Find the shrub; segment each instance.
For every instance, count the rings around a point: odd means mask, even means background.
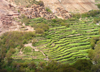
[[[79,59],[81,60],[77,60],[73,65],[75,68],[81,71],[85,71],[86,72],[85,70],[90,70],[92,66],[92,62],[89,60],[83,59]]]
[[[23,13],[19,18],[22,19],[26,17]]]
[[[43,68],[44,68],[45,64],[44,62],[40,62],[39,66]]]
[[[93,24],[94,23],[99,23],[100,21],[100,17],[98,18],[94,18]]]
[[[100,28],[99,30],[99,35],[100,33]]]
[[[81,14],[73,14],[71,15],[75,18],[80,18],[81,16]]]
[[[23,44],[27,44],[27,40],[23,40]]]
[[[18,18],[20,18],[22,23],[29,24],[30,23],[30,19],[23,14]]]
[[[63,26],[65,26],[65,23],[63,22],[60,24]]]
[[[40,24],[38,27],[43,29],[45,31],[49,30],[49,26],[45,24]]]
[[[9,72],[5,69],[0,69],[0,72]]]
[[[28,64],[29,68],[36,68],[36,66],[34,62],[33,61]]]
[[[93,72],[100,72],[100,64],[96,64],[94,65],[93,65],[91,69],[92,71]]]
[[[35,39],[32,40],[32,44],[34,47],[37,42],[37,40]]]
[[[26,24],[29,24],[30,23],[30,19],[26,17],[27,18],[23,18],[22,22]]]
[[[39,1],[35,4],[41,5],[39,6],[44,6],[44,5],[43,1]]]
[[[46,36],[47,39],[51,39],[52,37],[49,35]]]
[[[25,53],[27,53],[32,52],[32,48],[28,46],[29,47],[25,47],[23,51]]]
[[[52,22],[56,23],[57,21],[57,19],[52,19]]]
[[[98,14],[100,14],[100,10],[91,10],[91,11],[81,14],[73,14],[71,15],[75,18],[79,18],[78,19],[81,17],[91,17],[92,16],[93,17],[97,15]]]
[[[67,27],[71,26],[70,25],[66,23],[65,26]]]
[[[31,5],[26,5],[27,8],[31,7]]]
[[[50,33],[47,31],[43,33],[45,34],[43,35],[48,35]]]
[[[88,51],[88,55],[90,59],[93,59],[94,57],[94,50],[92,49]]]
[[[67,23],[62,22],[61,25],[64,26],[69,27],[69,24]]]
[[[68,68],[62,68],[64,69],[63,72],[80,72],[80,71],[76,69],[71,67],[66,67]],[[60,72],[62,72],[61,70]],[[58,70],[59,70],[59,69],[58,68]]]
[[[10,48],[9,52],[13,54],[14,53],[17,51],[13,48]]]
[[[69,21],[75,21],[77,19],[75,18],[69,18]]]
[[[100,4],[97,4],[98,8],[100,8]]]
[[[10,53],[9,51],[6,55],[7,58],[10,58],[12,55],[11,51]]]
[[[37,28],[36,31],[37,34],[43,34],[44,32],[45,31],[41,28]]]
[[[52,13],[52,11],[48,8],[46,6],[46,11],[50,13]]]
[[[56,26],[56,24],[52,23],[51,25],[52,27]]]
[[[96,41],[93,37],[92,39],[91,37],[90,44],[92,48],[93,50],[96,42]]]
[[[92,43],[90,44],[92,48],[93,49],[94,49],[95,43],[94,42],[90,42]]]
[[[24,44],[23,46],[24,41],[26,41],[26,43],[34,37],[36,35],[32,32],[8,32],[4,34],[3,35],[1,38],[3,40],[0,40],[0,44],[1,42],[0,47],[1,48],[3,48],[1,50],[3,54],[1,55],[5,55],[6,52],[10,54],[8,55],[10,55],[14,53],[15,51],[14,47],[15,49],[17,46],[17,49],[19,45],[19,48],[23,48]],[[7,56],[9,57],[11,56]]]
[[[92,10],[86,13],[87,14],[87,18],[88,17],[92,16],[93,17],[97,15],[98,14],[100,14],[100,10]]]
[[[18,10],[18,13],[20,13],[20,10]]]
[[[32,4],[36,4],[41,6],[45,6],[44,5],[43,1],[39,1],[33,0],[29,3],[32,5]]]

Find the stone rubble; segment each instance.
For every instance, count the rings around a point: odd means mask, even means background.
[[[12,26],[13,22],[12,23],[13,19],[11,16],[7,15],[2,15],[0,19],[4,28],[9,28],[9,26]]]
[[[56,13],[51,13],[46,11],[45,7],[38,5],[35,4],[33,5],[29,8],[19,8],[21,12],[21,14],[23,14],[29,18],[33,18],[42,17],[49,20],[50,19],[55,19],[57,15],[58,19],[60,17],[63,19],[67,19],[71,17],[71,15],[72,14],[68,13],[69,12],[60,8],[58,8],[56,9]]]
[[[45,7],[38,5],[35,4],[33,5],[29,8],[20,8],[21,14],[23,14],[29,18],[33,18],[42,17],[46,19],[54,19],[55,17],[55,15],[46,11],[45,8]]]
[[[67,19],[73,16],[67,11],[62,8],[59,8],[59,6],[56,10],[56,11],[55,15],[60,18],[61,17],[63,19]]]

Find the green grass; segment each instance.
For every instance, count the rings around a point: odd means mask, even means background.
[[[22,54],[20,54],[20,50],[18,49],[16,49],[16,51],[12,56],[12,58],[16,60],[16,59],[29,60],[33,60],[37,59],[40,60],[44,60],[44,58],[47,58],[39,51],[34,51],[34,49],[32,49],[32,48],[28,46],[29,47],[24,47],[23,51],[22,49]]]
[[[50,59],[54,59],[55,60],[64,63],[62,62],[67,63],[74,63],[76,60],[81,59],[89,59],[88,56],[87,50],[88,51],[90,48],[91,50],[91,44],[90,46],[89,38],[90,38],[94,36],[100,36],[99,33],[99,31],[98,31],[100,27],[100,26],[96,26],[98,25],[92,23],[93,19],[94,18],[90,18],[87,20],[89,20],[88,22],[84,22],[83,23],[84,19],[83,17],[83,21],[73,22],[71,21],[70,25],[71,24],[69,28],[68,28],[64,26],[59,26],[50,28],[48,32],[49,32],[47,36],[46,34],[46,38],[47,38],[49,39],[41,40],[38,46],[37,47],[43,51],[44,51],[45,54],[49,56]],[[43,47],[41,47],[41,45],[46,45]],[[72,24],[73,23],[75,24]],[[48,38],[49,37],[51,38]]]
[[[23,53],[28,53],[32,52],[32,48],[30,47],[25,47],[23,51]]]
[[[92,48],[91,47],[89,40],[90,38],[96,36],[100,36],[99,33],[100,26],[93,23],[93,18],[88,18],[89,21],[84,22],[85,20],[83,17],[82,21],[70,21],[66,20],[66,22],[70,23],[70,27],[68,28],[65,26],[61,26],[60,24],[56,26],[50,26],[49,30],[47,30],[47,34],[45,35],[46,34],[39,36],[36,35],[36,38],[35,35],[36,34],[27,33],[24,37],[24,33],[23,35],[20,35],[21,39],[18,39],[19,40],[21,40],[23,45],[26,43],[31,42],[31,40],[36,39],[37,41],[34,46],[39,49],[40,51],[33,51],[35,50],[30,47],[25,47],[23,46],[22,52],[24,53],[20,54],[20,50],[21,48],[19,44],[20,44],[18,41],[18,45],[16,42],[15,51],[15,52],[11,57],[16,60],[20,59],[25,60],[30,60],[28,61],[32,60],[36,61],[36,60],[40,61],[44,61],[44,60],[46,57],[40,52],[41,51],[43,51],[49,58],[50,59],[56,60],[56,61],[64,63],[74,63],[76,60],[81,59],[89,59],[88,56],[88,50]],[[41,22],[43,21],[42,18],[38,18],[36,19],[32,19],[32,21],[36,21],[36,23]],[[16,32],[15,35],[13,32],[14,36],[16,36]],[[47,23],[48,21],[45,23],[49,24],[50,22],[48,23]],[[32,25],[36,24],[34,23],[32,24],[30,25]],[[7,42],[7,46],[9,46],[8,44]],[[53,22],[51,20],[52,24]],[[11,36],[10,33],[9,36]],[[25,39],[25,41],[22,40]],[[12,41],[15,42],[15,41],[16,40]],[[45,21],[47,20],[44,20],[44,22]],[[14,39],[16,38],[12,38]],[[17,37],[16,39],[17,41]],[[12,43],[11,45],[13,45]],[[10,53],[9,51],[8,53]],[[12,51],[13,53],[13,50]]]

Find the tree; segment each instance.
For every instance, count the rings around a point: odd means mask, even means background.
[[[92,64],[93,63],[89,60],[84,59],[80,59],[76,61],[73,65],[73,67],[81,71],[83,71],[88,72],[86,71],[91,70]]]

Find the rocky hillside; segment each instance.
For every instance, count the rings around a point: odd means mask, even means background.
[[[77,13],[82,13],[87,12],[91,10],[97,10],[98,9],[96,5],[95,6],[95,1],[97,2],[100,1],[100,0],[36,0],[37,1],[43,1],[45,6],[48,7],[55,13],[57,8],[61,8],[70,12],[76,13],[79,12]],[[16,3],[18,5],[26,5],[32,2],[34,0],[8,0],[8,1]]]
[[[72,16],[70,15],[72,14],[68,13],[69,12],[60,8],[57,9],[57,13],[48,12],[44,6],[45,5],[42,6],[34,4],[33,4],[30,6],[29,7],[16,5],[16,4],[12,2],[14,1],[10,2],[5,0],[0,0],[0,35],[6,32],[11,31],[18,31],[22,30],[20,31],[24,30],[27,31],[25,30],[29,31],[33,31],[35,30],[31,28],[26,26],[24,27],[26,28],[22,29],[22,23],[18,21],[21,21],[20,17],[23,15],[27,17],[28,18],[32,19],[33,18],[41,17],[49,20],[50,19],[55,19],[56,17],[57,16],[63,19],[67,19]]]
[[[10,3],[4,0],[0,0],[0,35],[1,35],[6,32],[11,31],[21,31],[19,30],[23,31],[25,30],[29,31],[33,31],[35,30],[30,27],[26,26],[25,27],[23,30],[20,28],[22,27],[21,22],[17,21],[19,20],[20,13],[18,13],[18,9],[14,6],[16,5],[13,5]],[[17,19],[17,20],[16,21],[16,19]]]
[[[79,12],[82,13],[92,10],[97,10],[98,9],[96,5],[95,7],[95,0],[41,0],[44,2],[45,6],[50,8],[53,12],[56,12],[57,7],[58,8],[62,8],[70,12],[74,12],[75,13]]]

